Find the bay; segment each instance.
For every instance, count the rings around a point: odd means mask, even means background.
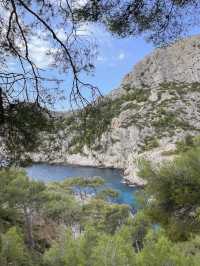
[[[105,168],[89,167],[87,166],[69,165],[52,164],[42,163],[39,164],[34,164],[26,168],[28,176],[36,180],[40,180],[45,182],[56,181],[61,181],[67,178],[84,177],[82,178],[93,177],[102,177],[105,181],[104,188],[111,188],[118,191],[119,195],[117,202],[121,204],[127,204],[136,209],[136,202],[135,195],[137,188],[130,187],[123,183],[122,182],[122,175],[120,170],[116,169]]]

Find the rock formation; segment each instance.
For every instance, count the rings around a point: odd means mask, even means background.
[[[84,134],[72,127],[78,123],[73,121],[70,123],[69,119],[62,124],[62,128],[52,137],[53,141],[49,142],[49,135],[44,138],[43,147],[40,147],[40,152],[30,155],[36,161],[46,161],[110,167],[122,168],[127,178],[131,183],[141,185],[146,183],[137,176],[137,161],[144,157],[152,160],[158,162],[166,158],[166,154],[175,149],[175,143],[183,138],[187,135],[198,135],[200,130],[200,36],[195,36],[190,38],[179,41],[168,47],[156,49],[153,53],[146,57],[134,67],[133,71],[126,75],[118,89],[113,91],[105,98],[110,100],[105,104],[110,105],[110,112],[109,122],[106,126],[106,130],[102,131],[101,135],[93,139],[92,145],[83,142]],[[105,107],[98,107],[103,114]]]

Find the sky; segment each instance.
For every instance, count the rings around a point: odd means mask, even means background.
[[[94,62],[95,68],[92,74],[84,77],[84,80],[98,87],[102,94],[106,96],[110,91],[119,87],[125,75],[132,71],[134,65],[144,58],[144,57],[152,52],[155,48],[152,44],[147,42],[144,37],[138,37],[120,38],[112,35],[101,26],[97,24],[85,24],[80,30],[80,34],[92,35],[90,36],[96,40],[98,54]],[[53,63],[53,59],[46,53],[51,47],[46,38],[40,38],[34,35],[29,41],[29,49],[33,59],[37,66],[45,70],[45,76],[49,78],[55,78],[64,80],[62,87],[65,92],[66,100],[57,102],[55,106],[56,110],[68,110],[70,106],[69,101],[69,95],[70,89],[69,82],[70,78],[69,74],[61,75],[56,69],[50,70],[49,66]],[[65,38],[64,29],[59,29],[58,35],[60,34],[59,38]],[[15,61],[14,63],[11,58],[9,69],[16,68]],[[191,35],[199,32],[199,28],[195,29],[193,28],[189,35]],[[81,2],[86,0],[76,0]],[[39,31],[37,35],[41,35]],[[86,92],[86,97],[88,96]]]
[[[83,77],[84,80],[99,88],[101,94],[105,95],[109,93],[110,91],[119,87],[125,75],[132,71],[135,64],[142,60],[147,55],[151,53],[155,48],[152,43],[147,42],[144,37],[138,37],[120,38],[112,35],[102,27],[98,25],[92,26],[90,25],[83,29],[82,34],[86,33],[91,35],[96,41],[98,54],[94,62],[95,68],[92,74]],[[34,36],[29,43],[32,56],[36,65],[45,70],[45,76],[49,78],[56,78],[64,80],[62,87],[66,98],[62,101],[57,101],[53,108],[58,111],[66,111],[70,109],[69,93],[70,91],[69,81],[70,77],[69,74],[62,75],[55,70],[49,70],[49,65],[53,62],[52,58],[47,55],[46,52],[49,48],[49,43],[45,39],[41,39]],[[199,28],[192,30],[189,35],[191,35],[199,33]],[[10,64],[11,68],[13,63],[11,60]],[[84,96],[88,97],[87,92]]]
[[[103,95],[107,94],[112,90],[118,88],[124,77],[127,74],[132,70],[134,65],[141,60],[147,55],[152,52],[154,48],[152,44],[145,41],[144,37],[130,38],[120,38],[112,35],[103,28],[101,28],[98,26],[90,30],[94,34],[96,41],[98,54],[95,60],[94,59],[95,68],[94,72],[90,75],[86,77],[87,81],[97,86],[100,90]],[[66,109],[66,101],[63,105],[61,102],[57,108],[62,109]]]
[[[102,27],[98,25],[88,25],[81,29],[81,34],[91,35],[97,46],[97,55],[94,61],[95,68],[92,74],[83,77],[84,80],[99,88],[101,94],[106,95],[112,90],[118,88],[124,76],[132,70],[134,65],[152,51],[154,48],[151,43],[147,43],[143,37],[135,38],[131,37],[127,38],[120,38],[112,35]],[[53,59],[45,53],[49,50],[50,45],[47,40],[34,36],[33,36],[29,43],[29,49],[32,57],[37,66],[45,70],[45,76],[49,78],[56,78],[64,80],[62,87],[65,93],[66,100],[56,102],[55,109],[60,111],[64,111],[70,109],[69,98],[70,87],[69,82],[70,77],[68,73],[64,75],[60,74],[56,69],[50,70],[49,66],[53,63]],[[17,67],[14,60],[10,59],[10,68],[14,69]],[[59,38],[63,38],[61,29]],[[84,96],[88,97],[87,92]]]
[[[147,42],[143,36],[137,37],[121,38],[114,36],[103,28],[98,25],[93,27],[90,26],[90,31],[95,37],[97,42],[98,48],[98,56],[94,62],[96,66],[93,77],[89,76],[88,79],[99,87],[103,95],[108,94],[112,90],[118,87],[122,81],[125,75],[129,73],[137,63],[156,49],[151,42]],[[199,34],[199,27],[194,27],[186,33],[185,37],[193,35]]]
[[[152,44],[146,42],[143,37],[137,38],[128,38],[122,39],[114,37],[110,34],[102,30],[101,35],[98,42],[98,46],[99,54],[96,60],[96,67],[94,75],[91,80],[97,84],[101,90],[103,94],[106,94],[113,89],[119,86],[123,78],[127,73],[131,71],[133,67],[139,60],[143,59],[145,55],[149,54],[153,49]]]

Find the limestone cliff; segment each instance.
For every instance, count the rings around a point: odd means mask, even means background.
[[[200,36],[199,35],[189,38],[178,41],[170,46],[163,48],[157,49],[151,54],[147,56],[141,61],[134,66],[133,70],[125,76],[122,82],[121,89],[121,93],[123,93],[123,88],[127,86],[133,88],[151,88],[156,87],[160,84],[173,82],[178,83],[194,83],[200,81]]]
[[[168,47],[158,49],[138,63],[134,68],[123,80],[119,89],[112,92],[100,103],[96,105],[95,112],[84,117],[84,121],[88,121],[89,129],[85,130],[80,127],[84,125],[81,123],[82,116],[76,117],[76,119],[72,116],[64,119],[61,127],[55,135],[45,137],[43,147],[40,147],[40,152],[31,156],[36,161],[45,161],[60,162],[121,168],[125,170],[125,174],[131,182],[141,185],[145,183],[137,177],[137,162],[139,158],[146,157],[156,161],[160,161],[166,158],[167,151],[175,150],[175,143],[179,140],[183,139],[187,134],[196,135],[200,134],[200,77],[199,73],[200,65],[200,36],[193,36],[195,37],[180,41]],[[99,111],[100,118],[96,115]],[[54,141],[49,141],[50,137]],[[96,123],[98,119],[100,123]]]

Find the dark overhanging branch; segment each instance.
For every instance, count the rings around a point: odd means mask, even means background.
[[[46,29],[48,31],[51,33],[52,37],[60,46],[64,51],[66,54],[70,64],[73,75],[73,79],[72,88],[70,95],[70,102],[75,101],[76,105],[78,105],[78,101],[77,98],[80,100],[82,105],[86,104],[90,104],[90,102],[83,95],[80,90],[80,87],[89,87],[89,88],[92,92],[97,91],[101,96],[99,89],[88,83],[86,83],[80,80],[79,75],[79,71],[74,63],[71,55],[68,49],[64,43],[57,35],[50,25],[35,12],[25,4],[23,0],[18,0],[23,7],[39,21],[41,22],[41,23]],[[66,0],[68,7],[70,6],[68,2]],[[72,11],[70,7],[70,11],[72,14]]]
[[[16,83],[19,83],[19,81],[23,81],[22,90],[20,91],[25,92],[27,101],[30,101],[29,92],[30,94],[30,81],[36,83],[33,87],[36,91],[36,97],[35,101],[38,105],[40,102],[44,102],[40,94],[40,87],[41,81],[45,81],[47,79],[40,75],[40,69],[35,65],[34,61],[30,58],[29,47],[29,41],[27,38],[25,30],[21,24],[21,18],[19,21],[18,7],[22,8],[23,7],[26,12],[30,14],[43,26],[45,30],[51,34],[53,40],[58,44],[65,55],[72,71],[72,78],[73,76],[72,86],[70,94],[70,99],[71,107],[73,101],[77,106],[80,102],[82,106],[90,104],[89,100],[84,96],[81,90],[83,87],[89,89],[92,93],[92,95],[101,95],[98,88],[88,83],[83,82],[80,78],[80,71],[79,67],[75,63],[70,51],[63,41],[61,40],[48,22],[39,15],[30,7],[24,1],[20,0],[11,0],[10,3],[11,10],[10,10],[8,27],[6,34],[6,39],[9,45],[9,50],[18,60],[23,72],[20,74],[20,78],[18,80],[17,78],[5,72],[3,76],[0,76],[1,80],[2,80],[1,84],[7,87],[10,86],[10,92],[12,88],[14,92],[14,87]],[[72,25],[72,30],[68,37],[74,34],[76,40],[76,32],[75,21],[73,17],[73,12],[68,1],[67,1],[67,6],[71,15]],[[17,31],[20,34],[16,37],[23,42],[25,49],[24,53],[22,48],[18,48],[14,43],[15,39]],[[31,67],[31,71],[26,71],[26,61]],[[64,8],[60,0],[60,6],[64,12]],[[57,82],[58,85],[61,81],[54,79],[53,82]],[[43,6],[45,5],[45,1],[43,1]],[[13,80],[11,82],[11,77],[12,76]]]
[[[66,38],[66,42],[61,39],[54,29],[48,16],[43,13],[38,12],[33,7],[36,2],[40,7],[40,12],[48,8],[49,0],[36,1],[14,0],[9,1],[2,0],[8,8],[8,24],[6,24],[6,38],[9,51],[18,61],[22,69],[21,73],[14,73],[0,69],[0,85],[1,89],[0,94],[0,117],[4,122],[4,106],[15,103],[19,100],[21,95],[25,94],[24,98],[30,103],[33,97],[37,104],[45,104],[42,93],[42,84],[48,80],[41,75],[41,71],[31,57],[29,41],[29,33],[26,32],[26,22],[20,17],[21,13],[27,14],[35,20],[35,24],[41,26],[48,34],[60,51],[60,54],[57,55],[60,60],[65,60],[68,68],[70,68],[72,75],[72,87],[70,95],[70,104],[74,103],[78,106],[90,105],[90,101],[82,93],[82,88],[87,88],[91,91],[92,96],[101,95],[98,89],[89,83],[85,82],[81,79],[82,62],[77,62],[70,45],[71,39],[77,42],[76,24],[78,20],[71,4],[68,0],[55,0],[59,5],[60,11],[64,17],[64,22],[70,20],[72,26],[70,32]],[[198,1],[175,0],[163,1],[165,0],[145,1],[136,0],[120,1],[88,1],[89,4],[94,3],[89,12],[95,12],[90,14],[94,22],[99,21],[105,24],[105,16],[114,20],[121,19],[122,25],[126,18],[127,28],[128,33],[122,36],[141,34],[144,30],[151,30],[153,25],[154,37],[158,39],[171,29],[172,24],[172,20],[176,14],[178,5],[181,9],[188,3],[196,2]],[[157,3],[157,6],[150,6],[149,12],[145,12],[145,9],[149,3]],[[23,44],[23,49],[15,43],[16,38]],[[161,8],[162,3],[168,3],[167,8]],[[122,10],[121,7],[123,3],[127,5]],[[2,23],[2,19],[0,14],[0,26]],[[120,36],[121,31],[116,31]],[[51,9],[49,13],[55,13]],[[56,80],[50,80],[48,81],[56,82]],[[32,29],[37,30],[37,26]],[[85,21],[90,20],[86,17]],[[31,97],[32,93],[35,96]]]

